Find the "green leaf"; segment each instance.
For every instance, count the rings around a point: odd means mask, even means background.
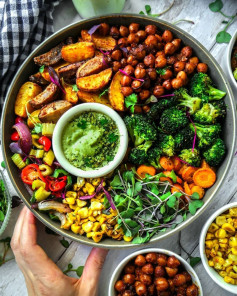
[[[184,222],[187,218],[187,213],[184,213],[183,216],[183,220]]]
[[[101,93],[99,95],[100,98],[104,95],[109,91],[109,88],[106,89]]]
[[[71,263],[69,263],[67,268],[70,270],[74,267],[73,266]]]
[[[201,258],[199,257],[194,257],[190,256],[189,260],[190,258],[190,265],[193,267],[198,264],[201,260]]]
[[[142,11],[140,11],[139,14],[144,15],[146,14]]]
[[[190,202],[189,203],[189,210],[192,215],[196,215],[195,214],[197,210],[198,209],[202,207],[204,203],[202,200],[194,200]]]
[[[121,217],[124,218],[129,218],[133,217],[135,213],[134,214],[134,210],[130,209],[129,209],[127,210],[126,210],[120,213]]]
[[[113,160],[114,158],[114,157],[110,155],[106,155],[106,160],[109,162]]]
[[[34,191],[32,196],[30,200],[31,205],[32,204],[36,202],[35,193],[35,191]]]
[[[119,136],[112,132],[112,134],[111,132],[108,136],[108,140],[110,143],[114,143],[118,140]]]
[[[124,219],[125,222],[129,227],[134,228],[138,226],[138,223],[135,221],[131,219]]]
[[[162,205],[160,208],[160,213],[163,215],[166,211],[165,205]]]
[[[76,84],[72,85],[73,92],[74,91],[78,91],[78,88]]]
[[[4,221],[5,216],[3,212],[0,210],[0,220],[1,222]]]
[[[171,193],[169,190],[168,192],[164,194],[161,196],[160,197],[160,198],[162,201],[169,197],[171,194]]]
[[[109,121],[108,120],[107,118],[102,118],[100,121],[100,125],[103,126],[107,125]]]
[[[81,277],[84,269],[84,266],[79,266],[76,270],[77,276],[80,277]]]
[[[42,124],[40,123],[36,123],[34,127],[31,132],[33,134],[38,134],[42,132]]]
[[[209,9],[214,12],[218,12],[223,8],[223,4],[221,0],[217,0],[209,4]]]
[[[39,72],[42,73],[44,72],[45,66],[46,65],[42,65],[39,69]]]
[[[141,209],[143,207],[143,203],[142,199],[138,196],[134,199],[134,201],[139,208],[136,208],[137,211],[140,211],[140,207]]]
[[[77,123],[77,127],[81,128],[82,129],[86,129],[87,125],[87,121],[83,119],[81,121]]]
[[[220,31],[216,36],[216,42],[219,43],[229,43],[231,39],[231,36],[228,32],[224,31]]]
[[[151,6],[149,5],[145,5],[145,10],[147,14],[150,14],[151,10]]]
[[[60,219],[58,217],[53,214],[49,213],[49,216],[51,220],[57,221]]]
[[[1,163],[1,167],[4,168],[6,168],[5,162],[3,160]]]
[[[199,200],[200,198],[199,194],[196,192],[194,192],[191,197],[192,200]]]
[[[169,177],[171,178],[174,183],[178,182],[177,181],[177,177],[174,171],[172,170]]]
[[[70,244],[67,240],[66,241],[64,237],[61,241],[60,239],[60,243],[66,248],[68,248]]]
[[[125,182],[129,182],[131,184],[135,184],[135,182],[134,173],[131,171],[125,171],[123,174],[123,178]]]
[[[143,237],[138,236],[133,239],[132,242],[134,244],[141,244],[149,241],[150,237],[150,234],[147,232],[145,236]]]
[[[130,186],[130,188],[128,188],[126,192],[128,196],[132,197],[133,195],[133,190]]]
[[[142,187],[142,186],[141,182],[136,182],[134,188],[134,195],[137,195],[140,191],[141,193]]]
[[[167,206],[171,208],[174,208],[176,204],[176,197],[175,196],[171,196],[167,202]]]
[[[134,113],[134,107],[136,104],[138,100],[138,99],[137,95],[133,93],[134,94],[132,94],[129,96],[125,97],[125,104],[126,108],[130,108],[131,112]]]
[[[113,179],[110,183],[110,186],[113,188],[117,188],[118,187],[123,188],[122,185],[119,175],[115,175]]]

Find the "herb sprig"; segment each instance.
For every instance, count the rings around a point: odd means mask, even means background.
[[[69,263],[66,270],[62,272],[65,274],[67,274],[72,271],[76,272],[77,276],[80,277],[81,277],[83,272],[84,266],[80,266],[76,269],[73,269],[73,265],[70,263]]]

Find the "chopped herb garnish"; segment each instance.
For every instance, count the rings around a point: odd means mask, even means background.
[[[69,263],[66,270],[62,272],[65,274],[67,274],[67,273],[72,271],[76,272],[77,276],[80,277],[81,277],[84,269],[84,266],[80,266],[76,269],[73,269],[73,265],[70,263]]]
[[[131,112],[134,113],[134,108],[138,100],[138,99],[137,95],[133,93],[134,94],[132,94],[129,96],[125,97],[125,106],[126,108],[130,108]]]
[[[100,120],[100,125],[103,126],[107,125],[109,121],[107,120],[109,119],[103,118]]]
[[[108,87],[107,89],[106,89],[101,93],[99,95],[100,98],[107,93],[108,93],[109,89]]]
[[[77,123],[77,126],[82,129],[86,129],[87,125],[87,124],[86,120],[81,120],[81,121]]]
[[[42,127],[43,127],[41,123],[36,123],[34,127],[31,132],[33,134],[37,134],[42,133]]]
[[[109,133],[108,140],[111,144],[112,143],[116,142],[118,140],[119,136],[113,133],[111,133],[110,135]]]
[[[76,84],[72,85],[73,92],[74,91],[78,91],[78,88]]]
[[[45,66],[46,65],[42,65],[39,69],[39,72],[42,73],[44,72]]]
[[[106,157],[107,162],[108,161],[112,161],[114,158],[112,156],[108,155]]]

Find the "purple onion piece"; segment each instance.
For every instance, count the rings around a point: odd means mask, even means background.
[[[12,153],[24,154],[23,153],[21,147],[20,149],[20,145],[19,141],[17,142],[12,142],[9,146],[10,149]]]
[[[30,131],[28,127],[25,123],[21,122],[19,122],[12,127],[15,128],[18,133],[20,138],[19,145],[24,153],[29,154],[30,151],[32,146],[32,137]]]
[[[127,74],[124,70],[120,69],[119,70],[120,72],[125,75],[129,77],[133,80],[137,80],[142,82],[146,81],[143,79],[139,79],[131,76]],[[139,86],[139,88],[140,88],[140,87]]]
[[[94,194],[90,195],[82,196],[78,198],[81,200],[87,200],[91,199],[95,197],[97,193],[95,192]]]
[[[88,31],[89,36],[90,35],[94,34],[101,25],[100,23],[99,25],[95,25],[91,27]]]
[[[193,167],[195,166],[193,166],[187,162],[176,156],[175,157],[176,159],[189,166]]]
[[[167,94],[165,95],[159,96],[159,98],[167,97],[171,97],[175,95],[173,94]]]
[[[49,72],[51,82],[58,86],[62,91],[65,95],[66,93],[64,89],[61,85],[60,79],[59,78],[55,70],[50,65],[48,68],[48,74]]]
[[[107,190],[106,191],[104,187],[102,188],[110,204],[112,209],[115,210],[116,210],[116,208],[114,204],[111,196]]]
[[[31,206],[32,209],[38,209],[38,203],[33,203]]]

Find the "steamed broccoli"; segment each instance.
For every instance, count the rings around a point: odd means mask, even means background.
[[[148,153],[148,157],[147,159],[149,164],[153,166],[158,169],[162,168],[161,167],[159,161],[160,157],[162,153],[162,152],[161,148],[160,148],[156,146],[154,147],[153,147],[149,149],[147,155]]]
[[[160,126],[164,132],[168,133],[169,134],[173,134],[184,127],[188,124],[188,119],[186,115],[183,111],[176,108],[177,107],[171,107],[173,108],[166,109],[162,114],[160,120]]]
[[[172,156],[174,155],[174,151],[175,143],[174,139],[172,135],[168,135],[161,133],[160,133],[158,137],[158,147],[162,150],[162,154],[164,154],[171,157]]]
[[[148,150],[151,146],[153,142],[151,141],[147,141],[142,144],[138,146],[137,147],[132,149],[129,155],[129,161],[135,164],[143,164],[147,162],[148,155],[147,154]]]
[[[124,119],[126,125],[130,136],[135,146],[138,146],[142,144],[146,141],[152,141],[156,140],[157,136],[157,132],[156,128],[153,123],[150,123],[146,116],[140,114],[136,114],[132,116],[126,116]]]
[[[194,133],[190,128],[188,125],[187,127],[186,127],[177,133],[174,137],[175,145],[175,149],[176,151],[180,151],[180,150],[192,147],[192,145],[194,137]]]
[[[183,106],[186,107],[191,115],[195,113],[199,108],[200,110],[202,100],[201,99],[197,97],[193,97],[188,94],[186,89],[182,87],[182,88],[179,89],[175,91],[175,95],[179,103],[179,106]]]
[[[225,155],[226,151],[226,147],[224,142],[222,139],[218,138],[210,148],[203,152],[203,155],[207,163],[211,166],[218,166],[222,161]]]
[[[152,105],[150,110],[148,113],[148,118],[152,121],[158,121],[161,115],[164,110],[174,106],[177,104],[175,96],[171,97],[161,99],[156,103]]]
[[[218,120],[219,119],[225,117],[226,111],[226,107],[224,102],[223,100],[221,101],[213,102],[212,104],[210,103],[205,103],[200,110],[197,111],[194,115],[194,120],[199,123],[204,124],[213,124],[217,122]]]
[[[223,98],[226,94],[226,92],[220,90],[213,87],[213,83],[210,77],[205,73],[200,72],[195,74],[192,78],[190,82],[190,91],[192,96],[196,96],[200,97],[203,101],[207,102],[215,100],[219,100]]]
[[[220,124],[210,125],[203,125],[198,123],[194,123],[196,130],[197,137],[199,140],[198,147],[202,149],[212,145],[219,136],[221,132],[221,126]],[[192,131],[195,132],[195,128],[194,128],[193,124],[191,124],[189,125]]]
[[[184,149],[180,152],[179,157],[181,159],[191,165],[191,166],[198,167],[200,166],[201,158],[198,150],[190,148],[191,149]]]

